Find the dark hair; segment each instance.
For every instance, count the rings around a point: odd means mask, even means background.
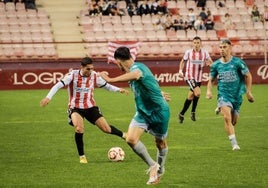
[[[221,42],[222,44],[226,44],[231,45],[231,41],[227,38],[228,39],[222,39]]]
[[[87,57],[86,57],[82,59],[81,62],[81,66],[85,67],[87,64],[93,64],[93,62],[91,58]]]
[[[198,36],[197,36],[192,39],[194,40],[200,40],[201,42],[201,38]]]
[[[119,59],[125,61],[123,60],[128,60],[132,58],[131,55],[129,48],[122,46],[124,47],[121,47],[117,48],[114,54],[114,59]]]

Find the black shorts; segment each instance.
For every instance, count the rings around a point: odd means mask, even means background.
[[[81,117],[86,119],[88,121],[93,124],[95,124],[95,123],[100,117],[104,117],[103,116],[99,108],[100,107],[94,106],[93,107],[86,109],[73,108],[72,110],[71,107],[68,111],[69,118],[71,119],[71,114],[75,112],[79,114],[80,114]],[[72,122],[69,122],[70,125],[72,125]]]
[[[201,86],[201,82],[197,82],[193,79],[189,79],[191,80],[186,80],[186,82],[189,86],[191,91],[193,91],[196,87],[200,87]]]

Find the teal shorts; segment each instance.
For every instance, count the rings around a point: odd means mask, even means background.
[[[221,97],[218,99],[218,103],[217,105],[218,107],[227,106],[231,108],[233,113],[238,114],[239,114],[240,108],[242,104],[242,96],[237,99],[239,100],[233,101],[229,100],[225,98]]]
[[[145,131],[146,131],[158,138],[161,139],[165,138],[167,136],[169,120],[170,118],[170,113],[169,108],[165,109],[156,111],[153,111],[150,116],[137,112],[136,113],[132,120],[130,124],[130,126],[139,127],[145,129]]]

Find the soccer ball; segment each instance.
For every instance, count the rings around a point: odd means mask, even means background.
[[[122,148],[118,147],[112,147],[108,152],[108,158],[109,160],[114,162],[123,161],[125,156],[125,154]]]

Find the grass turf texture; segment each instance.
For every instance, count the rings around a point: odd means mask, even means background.
[[[7,91],[0,91],[0,110],[1,122],[0,129],[1,133],[0,140],[0,187],[115,187],[149,187],[145,184],[149,176],[144,174],[147,167],[134,153],[122,139],[111,135],[104,134],[95,127],[86,123],[86,132],[84,136],[85,150],[89,164],[80,164],[75,146],[73,128],[68,125],[66,112],[67,102],[67,95],[66,90],[62,89],[56,95],[48,106],[44,108],[39,107],[40,100],[47,94],[47,90]],[[216,87],[214,87],[214,98],[210,100],[205,99],[205,86],[202,87],[202,95],[197,110],[197,121],[193,122],[190,118],[190,108],[185,115],[185,120],[183,124],[178,124],[177,113],[181,109],[188,91],[188,87],[162,87],[163,90],[169,92],[172,98],[170,102],[171,115],[168,140],[169,152],[166,164],[166,172],[157,187],[245,187],[268,187],[268,143],[267,139],[268,131],[267,127],[268,119],[268,99],[266,95],[268,90],[268,85],[254,85],[252,90],[256,101],[251,104],[245,99],[241,109],[239,122],[235,127],[237,138],[242,151],[233,152],[224,130],[222,116],[213,114],[216,106]],[[134,106],[132,92],[129,96],[108,92],[102,89],[96,89],[95,98],[105,117],[109,123],[125,131],[134,113]],[[121,162],[110,162],[107,158],[107,151],[114,146],[122,147],[126,154],[125,160]],[[150,135],[144,134],[142,140],[153,156],[157,155],[153,140]]]

